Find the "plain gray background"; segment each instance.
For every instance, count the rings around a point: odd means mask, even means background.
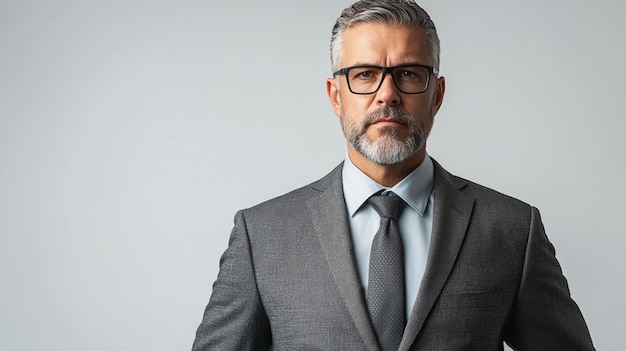
[[[325,79],[329,76],[328,41],[334,20],[349,1],[145,1],[133,0],[79,1],[5,0],[0,3],[0,350],[189,350],[217,273],[219,257],[226,247],[235,212],[321,177],[345,157],[344,136],[326,98]],[[626,195],[625,87],[626,83],[624,2],[616,0],[583,1],[439,1],[421,1],[438,26],[442,45],[442,73],[447,79],[447,93],[429,142],[429,153],[452,172],[526,201],[540,208],[546,229],[599,350],[626,350],[623,336],[625,243],[624,202]]]

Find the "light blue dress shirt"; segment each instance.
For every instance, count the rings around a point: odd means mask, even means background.
[[[369,261],[372,242],[380,223],[380,217],[370,204],[366,202],[370,196],[382,190],[394,192],[408,204],[399,217],[398,222],[402,238],[404,250],[406,294],[406,317],[410,316],[424,274],[431,238],[434,202],[434,170],[432,161],[427,154],[420,166],[392,188],[387,188],[377,183],[362,172],[346,157],[342,172],[343,188],[345,200],[348,212],[351,235],[359,277],[367,296]]]

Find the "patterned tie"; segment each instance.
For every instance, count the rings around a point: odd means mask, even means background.
[[[403,248],[402,241],[398,226],[397,219],[406,203],[394,193],[388,193],[388,195],[373,195],[368,201],[378,213],[381,218],[379,229],[375,236],[372,244],[369,267],[367,303],[370,314],[379,343],[384,351],[397,351],[400,344],[406,323],[405,310],[405,286]]]

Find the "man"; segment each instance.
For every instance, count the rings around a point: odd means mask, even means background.
[[[594,350],[582,313],[571,299],[552,246],[546,237],[537,208],[450,174],[426,154],[426,140],[444,97],[445,79],[438,76],[439,42],[434,24],[421,8],[409,0],[362,0],[345,9],[333,29],[330,51],[334,75],[327,82],[327,91],[348,142],[347,159],[323,179],[285,195],[237,213],[228,249],[222,257],[219,274],[192,349],[198,350],[502,350],[504,341],[516,350]]]

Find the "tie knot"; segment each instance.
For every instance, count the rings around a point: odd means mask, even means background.
[[[390,192],[384,195],[380,194],[376,194],[372,196],[368,199],[369,202],[381,217],[389,218],[397,221],[398,218],[402,210],[406,204],[405,201],[392,192]]]

